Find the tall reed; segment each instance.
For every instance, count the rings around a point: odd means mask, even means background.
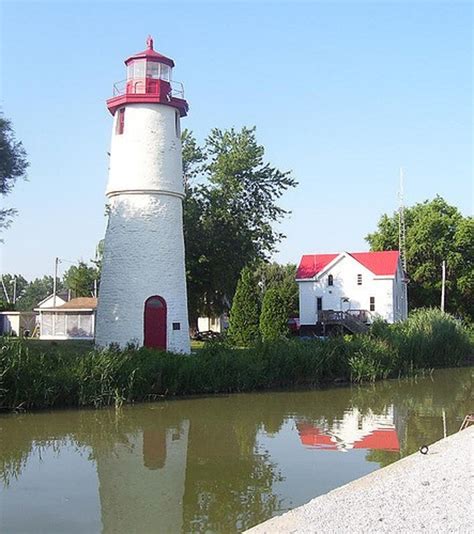
[[[337,381],[363,382],[406,375],[420,369],[459,365],[467,357],[474,353],[468,330],[450,316],[435,310],[421,310],[412,314],[406,322],[394,325],[377,323],[369,334],[310,340],[294,339],[263,343],[247,348],[236,348],[224,343],[209,343],[204,348],[189,356],[162,352],[145,348],[128,347],[124,349],[113,347],[99,351],[90,345],[55,343],[1,337],[0,352],[0,410],[11,410],[74,406],[108,406],[172,396],[234,392],[286,387],[310,386]]]

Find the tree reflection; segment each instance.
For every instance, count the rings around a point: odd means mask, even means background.
[[[30,456],[48,448],[60,455],[63,448],[74,449],[97,466],[104,531],[125,531],[134,520],[139,531],[141,515],[148,517],[150,526],[166,517],[185,532],[219,531],[224,532],[241,531],[280,512],[283,504],[276,485],[281,478],[280,467],[262,447],[262,437],[267,433],[277,436],[286,420],[315,427],[337,427],[348,413],[358,412],[361,417],[392,414],[401,452],[382,450],[367,450],[366,460],[384,466],[417,450],[424,443],[431,443],[457,430],[465,414],[472,410],[473,394],[473,374],[471,368],[438,371],[420,379],[381,382],[370,386],[338,388],[315,391],[260,393],[172,401],[124,408],[120,410],[71,410],[0,416],[0,473],[5,486],[22,472]]]

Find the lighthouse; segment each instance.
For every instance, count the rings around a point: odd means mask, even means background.
[[[113,343],[123,346],[129,343],[176,352],[189,353],[190,347],[188,323],[182,205],[184,193],[180,131],[180,119],[187,115],[188,108],[182,85],[172,80],[174,61],[154,50],[153,41],[149,36],[146,50],[126,59],[126,80],[115,84],[112,98],[107,100],[107,106],[113,118],[109,176],[106,192],[108,221],[105,238],[96,327],[96,344],[103,347]]]

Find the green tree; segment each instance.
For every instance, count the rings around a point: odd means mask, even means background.
[[[190,320],[193,325],[199,315],[218,315],[227,309],[234,293],[242,268],[258,258],[265,259],[273,252],[284,235],[272,229],[272,224],[282,219],[288,212],[277,205],[277,201],[287,189],[297,185],[289,172],[282,172],[264,161],[264,148],[256,142],[255,128],[244,128],[239,131],[213,129],[201,149],[189,131],[183,132],[183,153],[186,197],[184,203],[184,227]]]
[[[66,288],[70,290],[72,297],[89,297],[94,294],[95,284],[98,278],[98,271],[96,267],[88,266],[85,262],[80,261],[77,266],[73,265],[65,272],[63,277]]]
[[[13,128],[10,121],[4,117],[0,112],[0,194],[4,196],[8,195],[12,190],[16,182],[20,178],[25,177],[26,170],[29,165],[24,147],[21,142],[16,140]],[[7,228],[11,222],[13,217],[16,213],[15,209],[2,207],[0,210],[0,229]]]
[[[438,195],[432,200],[417,204],[405,210],[406,230],[406,254],[409,283],[408,290],[410,307],[440,306],[442,261],[446,261],[447,270],[446,291],[446,310],[456,315],[462,315],[473,321],[474,314],[474,218],[464,217],[456,207],[450,205]],[[366,237],[372,250],[398,250],[398,214],[394,212],[393,216],[383,215],[379,221],[377,230]]]
[[[275,262],[260,262],[255,272],[259,287],[262,301],[267,290],[274,287],[279,287],[287,302],[287,317],[297,317],[299,313],[299,291],[298,286],[295,280],[297,268],[296,264],[290,264],[282,265]]]
[[[259,290],[254,273],[250,267],[246,267],[242,271],[237,287],[230,312],[228,335],[234,344],[239,345],[248,346],[255,342],[259,337],[259,319],[260,313]]]
[[[28,285],[27,280],[22,275],[16,274],[1,274],[0,301],[0,310],[12,310],[17,309],[20,302]]]
[[[38,303],[45,299],[47,297],[53,293],[53,276],[44,276],[41,278],[37,278],[29,283],[28,284],[22,293],[21,297],[17,302],[16,308],[21,311],[30,311],[37,307]],[[60,280],[58,280],[57,291],[60,292],[64,290],[64,286]]]
[[[287,296],[283,288],[276,286],[267,290],[264,296],[259,324],[261,336],[264,341],[273,341],[287,337],[289,333],[288,324],[288,303]]]

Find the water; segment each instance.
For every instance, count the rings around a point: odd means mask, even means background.
[[[414,380],[380,382],[373,386],[306,391],[246,394],[172,401],[105,410],[52,411],[32,414],[0,416],[0,532],[51,533],[96,532],[117,533],[232,532],[243,530],[390,463],[417,450],[421,444],[430,443],[457,431],[465,414],[474,410],[472,383],[474,368],[439,370],[430,377]]]

